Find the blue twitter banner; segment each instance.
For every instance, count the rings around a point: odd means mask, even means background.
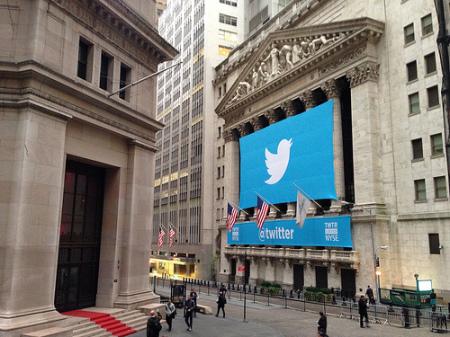
[[[312,199],[336,199],[334,180],[333,151],[333,99],[325,103],[292,117],[283,120],[240,139],[240,208],[247,208],[256,206],[257,193],[272,204],[295,201],[298,188]]]
[[[264,223],[263,229],[260,232],[255,222],[236,223],[231,231],[227,235],[227,243],[230,245],[256,245],[278,246],[331,247],[352,248],[351,221],[350,216],[339,216],[335,217],[315,217],[306,219],[303,227],[299,227],[294,220],[269,220]]]

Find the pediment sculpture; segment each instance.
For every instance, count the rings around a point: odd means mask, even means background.
[[[323,49],[335,43],[346,36],[345,32],[337,34],[321,35],[317,37],[303,37],[297,38],[290,43],[282,44],[275,41],[270,44],[270,48],[255,62],[253,68],[244,80],[239,82],[236,91],[226,106],[232,105],[239,100],[293,68],[297,64],[312,57]]]

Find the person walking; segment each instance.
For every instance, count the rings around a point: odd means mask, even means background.
[[[187,327],[187,331],[192,331],[193,321],[194,302],[191,296],[186,300],[185,305],[185,309],[184,307],[185,313],[184,311],[185,322],[188,328]]]
[[[149,315],[150,317],[147,322],[147,337],[159,337],[160,330],[162,329],[159,318],[157,316],[156,312],[153,310],[151,310]]]
[[[218,317],[220,309],[222,309],[223,317],[224,319],[225,317],[225,311],[224,309],[227,302],[226,297],[227,290],[223,284],[222,284],[219,290],[217,302],[218,306],[217,305],[217,310],[216,317]]]
[[[366,327],[369,327],[368,312],[367,304],[367,300],[365,299],[364,295],[362,295],[359,300],[358,303],[358,309],[360,317],[360,327],[363,328],[364,328],[363,321],[363,319],[365,319],[366,325]]]
[[[175,317],[176,313],[176,309],[174,304],[169,300],[165,305],[166,321],[168,325],[168,331],[171,331],[172,329],[172,321]]]
[[[318,335],[321,337],[328,337],[327,333],[327,318],[323,312],[319,312],[320,317],[318,323]]]
[[[368,299],[370,304],[375,304],[375,300],[373,290],[369,284],[366,291],[366,295]]]
[[[194,303],[194,307],[193,316],[196,317],[197,303],[198,296],[194,289],[191,289],[190,297],[191,297]]]

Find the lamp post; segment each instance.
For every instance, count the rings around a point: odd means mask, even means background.
[[[374,266],[376,278],[375,277],[377,293],[378,301],[380,301],[381,297],[381,286],[380,279],[381,273],[379,260],[378,253],[379,250],[387,250],[389,247],[386,245],[381,245],[383,246],[379,246],[375,249],[374,262]]]

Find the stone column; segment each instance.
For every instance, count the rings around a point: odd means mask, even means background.
[[[287,118],[292,116],[296,115],[296,111],[292,101],[291,100],[287,100],[281,104],[281,108],[285,111],[286,115]]]
[[[256,285],[258,282],[258,271],[259,273],[258,264],[258,258],[254,257],[252,257],[250,265],[250,277],[249,283]]]
[[[224,132],[225,148],[225,187],[225,198],[226,200],[235,204],[238,204],[239,200],[239,170],[240,166],[239,151],[239,133],[234,129],[229,129]]]
[[[286,215],[290,217],[291,217],[295,216],[296,212],[296,202],[289,202],[287,205],[287,210]]]
[[[334,163],[335,185],[337,200],[343,200],[345,196],[344,163],[343,146],[342,123],[341,110],[340,91],[335,80],[333,79],[327,81],[322,85],[322,89],[325,93],[328,99],[334,99],[333,118],[333,143]],[[339,203],[334,203],[334,206],[338,207]]]
[[[65,318],[55,311],[54,302],[60,232],[60,218],[62,203],[65,163],[65,144],[67,115],[56,116],[54,109],[48,114],[24,107],[22,111],[4,108],[0,112],[0,327],[0,336],[19,336],[21,328],[47,323]]]
[[[288,286],[292,286],[293,284],[293,270],[292,263],[289,259],[285,259],[283,262],[283,284]]]
[[[302,101],[305,107],[305,111],[306,110],[313,108],[315,106],[315,102],[313,94],[311,90],[306,90],[299,95],[300,100]]]
[[[252,125],[255,132],[264,128],[263,122],[261,120],[262,117],[260,116],[256,117],[254,117],[250,122]]]
[[[275,262],[271,260],[273,259],[267,258],[265,258],[266,267],[265,270],[265,280],[269,282],[274,282],[275,280]]]
[[[154,151],[135,141],[129,144],[127,175],[126,179],[125,210],[124,223],[118,228],[122,231],[121,249],[119,294],[114,303],[115,307],[128,308],[134,308],[139,305],[157,301],[158,297],[151,291],[149,282],[148,271],[148,264],[151,248],[153,208],[148,205],[153,203]]]
[[[352,126],[353,134],[353,147],[355,204],[367,204],[382,203],[381,182],[380,171],[381,173],[380,136],[380,125],[378,108],[379,94],[377,81],[379,73],[379,65],[373,62],[367,62],[352,69],[346,74],[350,82],[351,92]]]
[[[296,111],[292,101],[291,100],[287,100],[281,104],[282,109],[286,112],[286,118],[288,118],[296,115]],[[295,215],[296,206],[296,202],[291,202],[287,203],[287,209],[286,216],[291,217]]]

